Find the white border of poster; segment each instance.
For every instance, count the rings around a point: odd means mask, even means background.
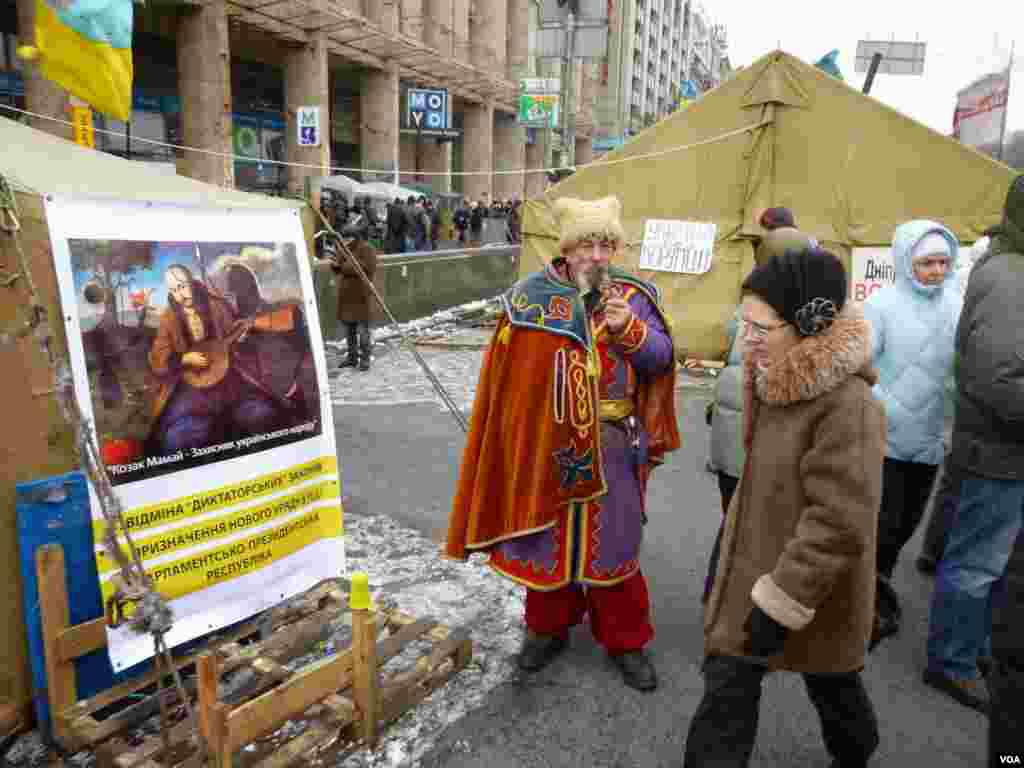
[[[853,248],[851,256],[852,273],[851,280],[851,296],[854,301],[861,303],[865,301],[874,293],[886,286],[894,284],[896,276],[891,246]]]
[[[205,574],[211,583],[169,600],[175,622],[165,641],[173,647],[252,616],[331,577],[338,577],[345,568],[340,484],[328,376],[308,254],[298,210],[201,208],[135,202],[46,196],[46,211],[63,310],[76,397],[86,419],[94,419],[69,239],[121,240],[211,243],[291,243],[297,264],[304,313],[318,389],[320,433],[304,437],[299,429],[290,443],[115,486],[125,512],[199,498],[203,501],[181,519],[162,518],[144,532],[149,536],[195,526],[209,521],[246,519],[210,539],[192,538],[184,549],[143,559],[150,574],[163,563],[198,557],[231,544],[249,560],[215,577]],[[152,638],[123,626],[107,630],[108,648],[114,671],[120,671],[153,657]],[[274,549],[286,534],[315,520],[316,528],[309,528],[292,549]],[[94,523],[100,519],[96,490],[89,486]],[[248,484],[260,487],[250,493],[223,490]],[[117,572],[109,569],[101,574],[101,587]],[[275,474],[282,479],[280,486],[260,479]],[[210,566],[208,556],[199,571]],[[97,546],[97,560],[105,556]],[[317,472],[303,472],[312,465]],[[254,550],[260,558],[248,558]]]

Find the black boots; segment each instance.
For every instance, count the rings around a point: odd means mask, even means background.
[[[568,643],[566,638],[549,635],[543,635],[528,631],[524,639],[523,645],[518,658],[518,664],[521,669],[528,672],[538,672],[552,662],[566,647]]]
[[[627,685],[639,691],[651,691],[657,688],[657,679],[653,665],[642,650],[611,655],[612,660],[619,668]]]

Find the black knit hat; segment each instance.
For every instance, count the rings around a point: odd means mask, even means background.
[[[781,228],[795,228],[796,226],[793,214],[790,209],[783,207],[774,207],[766,209],[762,214],[759,223],[766,230],[770,231]]]
[[[781,318],[795,327],[802,336],[813,336],[827,329],[844,307],[847,296],[847,274],[840,260],[832,253],[816,247],[810,247],[799,251],[789,250],[781,255],[774,255],[753,270],[742,284],[744,292],[752,293],[774,308]]]

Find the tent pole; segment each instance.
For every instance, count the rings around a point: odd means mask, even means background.
[[[863,92],[865,95],[869,94],[876,74],[883,57],[882,52],[877,52],[873,54],[863,88]]]

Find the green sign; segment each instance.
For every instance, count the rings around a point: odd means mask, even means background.
[[[517,120],[520,125],[531,127],[548,128],[554,128],[558,126],[560,95],[560,83],[557,79],[539,78],[522,78],[520,82],[520,88]]]

